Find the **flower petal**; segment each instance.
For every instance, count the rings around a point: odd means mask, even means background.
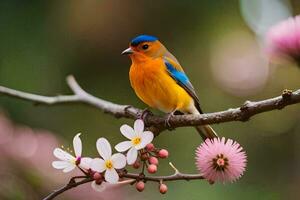
[[[134,131],[137,133],[142,133],[144,130],[144,124],[143,120],[139,119],[137,119],[134,123]]]
[[[91,163],[93,159],[88,157],[84,157],[82,158],[81,158],[79,166],[82,168],[87,170],[91,168]]]
[[[125,142],[121,142],[116,145],[115,148],[118,152],[122,152],[126,151],[131,147],[133,146],[131,141],[123,141]]]
[[[130,165],[134,164],[135,160],[136,162],[137,156],[137,149],[133,147],[127,152],[127,163]]]
[[[96,143],[96,146],[99,153],[101,157],[105,160],[111,159],[110,158],[112,154],[111,146],[109,142],[108,143],[107,139],[103,138],[99,138]]]
[[[100,184],[96,184],[96,181],[93,181],[91,184],[91,186],[94,190],[98,192],[102,192],[106,189],[106,185],[105,182],[103,182]]]
[[[82,134],[80,133],[78,133],[73,139],[73,146],[75,154],[76,157],[80,157],[82,153],[82,144],[81,140],[79,136]]]
[[[76,158],[67,152],[59,148],[55,148],[53,152],[54,156],[61,160],[66,161],[70,161],[75,159]]]
[[[123,154],[119,153],[115,153],[117,154],[112,155],[111,160],[113,164],[113,167],[117,169],[121,169],[125,167],[126,165],[126,158]]]
[[[146,147],[147,144],[151,143],[154,137],[153,133],[150,131],[144,131],[146,132],[142,132],[141,135],[141,140],[140,144],[139,144],[134,147],[138,150],[142,149],[142,148]]]
[[[122,125],[120,128],[120,132],[121,130],[122,135],[131,140],[136,135],[135,132],[132,127],[129,126],[125,124],[126,125]]]
[[[53,161],[52,164],[53,168],[58,169],[63,169],[67,167],[67,165],[68,167],[70,163],[66,161]]]
[[[70,163],[68,163],[69,165],[65,168],[63,170],[64,173],[67,173],[73,170],[74,168],[75,170],[76,165],[74,165]]]
[[[107,169],[105,173],[105,180],[109,183],[117,183],[119,179],[119,175],[118,174],[114,168],[110,169]]]
[[[96,158],[92,160],[90,164],[90,168],[93,170],[101,173],[101,172],[105,171],[106,167],[105,165],[105,161],[104,160],[99,158]]]

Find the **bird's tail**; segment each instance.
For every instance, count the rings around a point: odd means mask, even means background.
[[[210,125],[203,125],[201,126],[197,126],[195,127],[198,132],[199,133],[203,140],[204,142],[207,138],[212,139],[219,136],[217,134]]]

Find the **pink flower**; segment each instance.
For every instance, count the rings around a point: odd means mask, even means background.
[[[232,182],[240,178],[245,170],[247,161],[245,152],[244,152],[242,147],[236,142],[230,139],[229,138],[226,142],[224,137],[222,138],[207,139],[196,149],[196,165],[198,169],[208,181],[213,182],[217,181],[224,182],[228,181]]]
[[[266,48],[267,52],[271,58],[277,57],[282,58],[290,58],[297,62],[299,65],[300,61],[300,16],[295,16],[297,17],[290,18],[275,25],[271,27],[267,33],[266,38]]]

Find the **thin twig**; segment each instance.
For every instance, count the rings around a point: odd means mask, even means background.
[[[178,172],[179,173],[174,173],[173,175],[165,176],[143,176],[142,180],[149,181],[160,182],[161,180],[164,181],[168,181],[183,180],[187,180],[187,181],[191,180],[195,180],[204,179],[202,175],[200,174],[186,174]],[[140,174],[127,173],[122,176],[126,178],[137,179],[141,179],[141,178]]]
[[[233,121],[247,121],[253,116],[260,113],[284,108],[286,106],[300,103],[300,90],[293,92],[286,90],[280,96],[260,101],[247,101],[240,107],[233,108],[223,111],[198,115],[176,115],[169,119],[169,123],[172,127],[166,127],[165,117],[154,115],[147,115],[145,118],[145,122],[148,128],[157,134],[167,129],[172,128],[219,123]],[[134,119],[138,118],[143,114],[143,110],[136,108],[132,106],[116,104],[91,95],[82,89],[76,81],[73,76],[67,76],[67,83],[74,94],[72,95],[46,96],[38,95],[24,92],[0,86],[0,93],[9,96],[33,102],[37,104],[54,105],[59,104],[82,103],[95,107],[106,113],[119,117],[130,118]]]
[[[204,179],[202,175],[200,174],[188,174],[180,173],[177,169],[177,172],[172,175],[166,176],[144,176],[143,175],[142,180],[147,181],[160,182],[164,181],[164,182],[168,181],[185,180],[187,181],[192,180],[199,180]],[[73,178],[72,178],[70,182],[66,185],[61,188],[56,190],[51,193],[46,197],[42,200],[51,200],[53,199],[60,194],[66,191],[83,184],[93,181],[93,179],[92,178],[88,178],[81,180],[83,181],[75,182]],[[126,174],[122,174],[122,177],[136,180],[140,180],[142,175],[138,174],[130,173],[124,173]],[[128,184],[132,182],[128,181]]]
[[[142,179],[146,181],[150,181],[159,182],[167,181],[184,180],[188,181],[191,180],[197,180],[204,179],[204,177],[200,174],[189,174],[181,173],[170,161],[169,164],[172,168],[175,171],[173,175],[165,176],[145,176],[143,173],[141,177],[141,174],[126,173],[122,174],[123,177],[128,178],[135,179],[137,180]]]
[[[179,174],[180,173],[178,169],[174,166],[172,162],[169,162],[169,164],[171,167],[175,172],[175,174]]]
[[[66,185],[61,188],[54,191],[44,198],[43,200],[51,200],[53,199],[60,194],[66,191],[83,184],[93,181],[93,179],[89,178],[85,178],[87,179],[84,179],[78,182],[72,181],[71,181]]]

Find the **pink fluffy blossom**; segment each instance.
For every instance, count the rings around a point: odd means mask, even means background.
[[[224,137],[222,138],[207,139],[196,149],[196,165],[201,174],[203,174],[204,178],[211,182],[219,181],[224,183],[224,182],[228,181],[232,182],[240,178],[245,170],[247,161],[245,152],[244,152],[242,147],[236,142],[230,139],[226,141]]]
[[[288,58],[292,59],[299,64],[300,62],[300,16],[295,16],[297,17],[290,18],[277,24],[270,28],[266,35],[266,49],[271,59],[276,58]]]

